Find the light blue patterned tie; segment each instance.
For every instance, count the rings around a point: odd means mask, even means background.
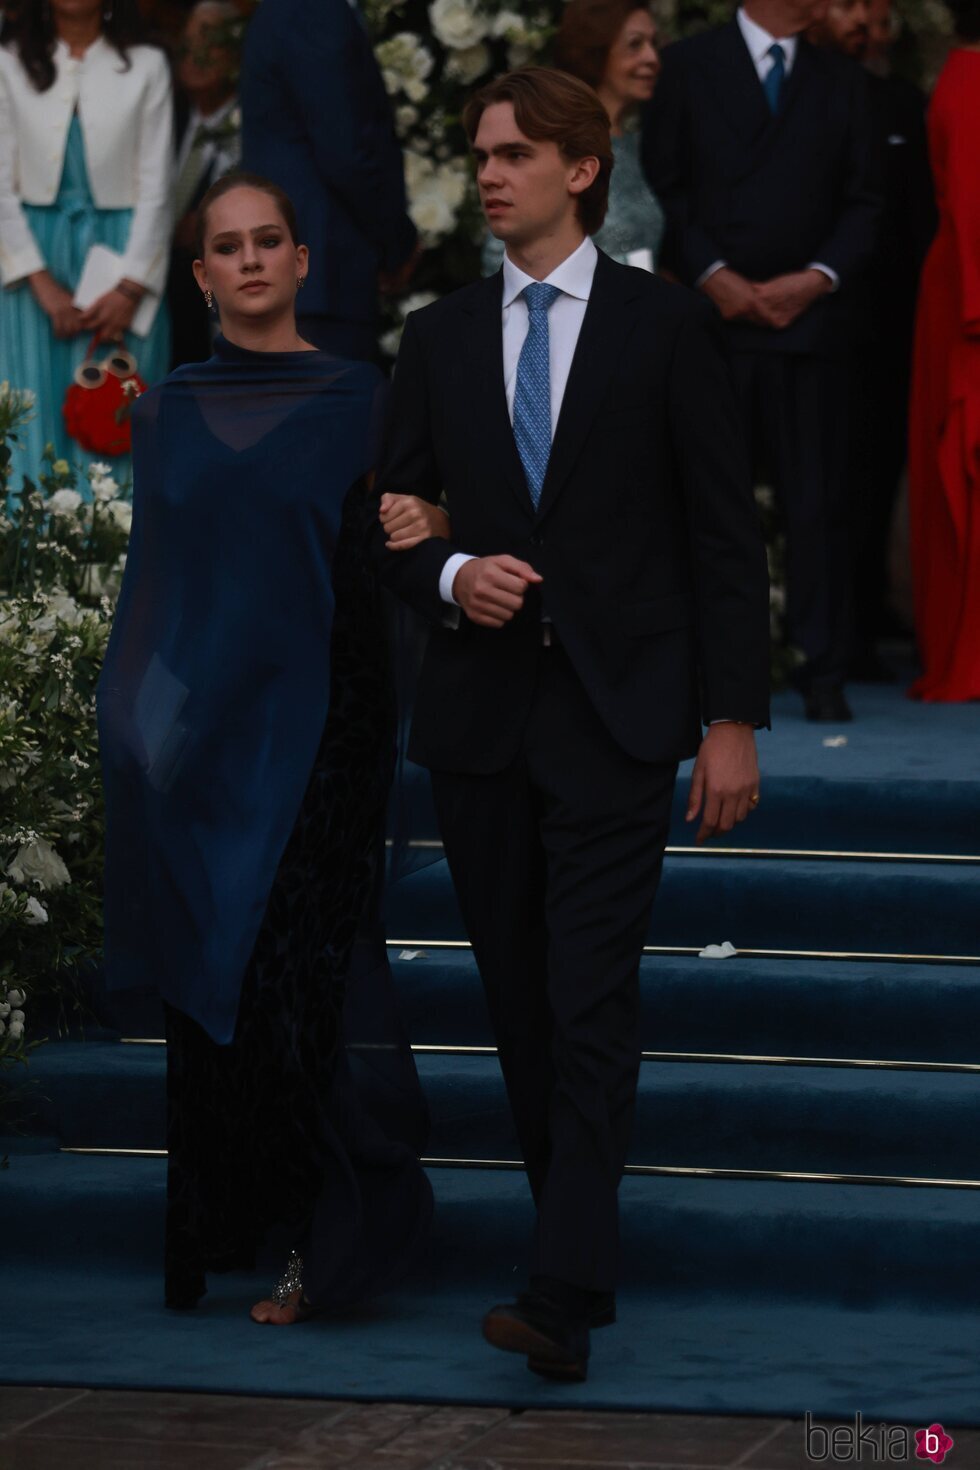
[[[538,508],[551,450],[552,434],[548,311],[561,292],[559,287],[535,282],[521,293],[527,304],[529,319],[528,331],[519,358],[513,412],[513,430],[534,508]]]
[[[785,63],[786,59],[784,49],[778,42],[774,42],[768,49],[767,54],[773,58],[773,64],[763,83],[763,88],[771,111],[774,115],[778,112],[780,97],[785,76]]]

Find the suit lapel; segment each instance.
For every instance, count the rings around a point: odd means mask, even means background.
[[[605,390],[613,374],[633,322],[624,307],[637,295],[642,277],[626,268],[618,266],[600,251],[589,300],[574,354],[557,424],[537,515],[539,520],[551,509],[579,458]]]
[[[733,20],[717,31],[717,43],[714,56],[717,95],[738,134],[752,142],[764,135],[773,118],[754,63],[737,22]]]
[[[801,90],[805,88],[814,66],[815,56],[813,47],[801,35],[797,42],[797,47],[793,66],[783,86],[779,109],[775,119],[777,125],[781,124],[786,118],[800,94]]]
[[[474,421],[470,428],[474,441],[486,446],[488,453],[495,454],[501,471],[525,512],[530,516],[532,506],[522,463],[516,446],[507,406],[504,380],[502,314],[503,274],[499,271],[484,282],[465,309],[471,317],[467,337],[470,377],[475,389],[473,401]]]

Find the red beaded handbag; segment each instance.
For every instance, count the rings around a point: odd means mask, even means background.
[[[106,344],[108,354],[97,361],[94,353],[99,344],[97,335],[89,344],[85,360],[75,371],[74,380],[68,387],[63,404],[63,417],[68,434],[88,452],[110,456],[128,454],[131,448],[131,430],[129,415],[132,403],[148,386],[138,375],[136,358],[118,344]]]

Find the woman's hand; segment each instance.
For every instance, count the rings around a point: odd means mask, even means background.
[[[81,315],[81,325],[83,330],[96,334],[99,341],[120,341],[132,322],[138,303],[117,288],[113,288],[91,304]]]
[[[405,551],[430,538],[450,539],[450,519],[443,510],[418,497],[386,493],[380,500],[380,518],[382,526],[387,534],[386,548],[390,550]]]
[[[38,304],[50,319],[54,336],[62,340],[74,337],[83,330],[82,314],[72,301],[71,293],[54,279],[46,269],[32,274],[29,278],[30,288]]]

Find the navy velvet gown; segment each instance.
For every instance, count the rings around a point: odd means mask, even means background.
[[[316,352],[254,353],[219,338],[209,363],[184,366],[138,401],[133,414],[134,520],[126,571],[98,696],[106,808],[106,978],[110,988],[152,987],[164,1000],[168,1048],[168,1189],[165,1299],[173,1306],[192,1306],[204,1292],[206,1271],[251,1267],[264,1240],[300,1251],[306,1296],[317,1307],[354,1302],[391,1284],[411,1265],[432,1214],[431,1188],[419,1162],[427,1120],[412,1056],[395,1007],[380,918],[385,812],[395,750],[395,715],[384,614],[367,547],[374,513],[366,478],[374,459],[386,384],[376,369]]]

